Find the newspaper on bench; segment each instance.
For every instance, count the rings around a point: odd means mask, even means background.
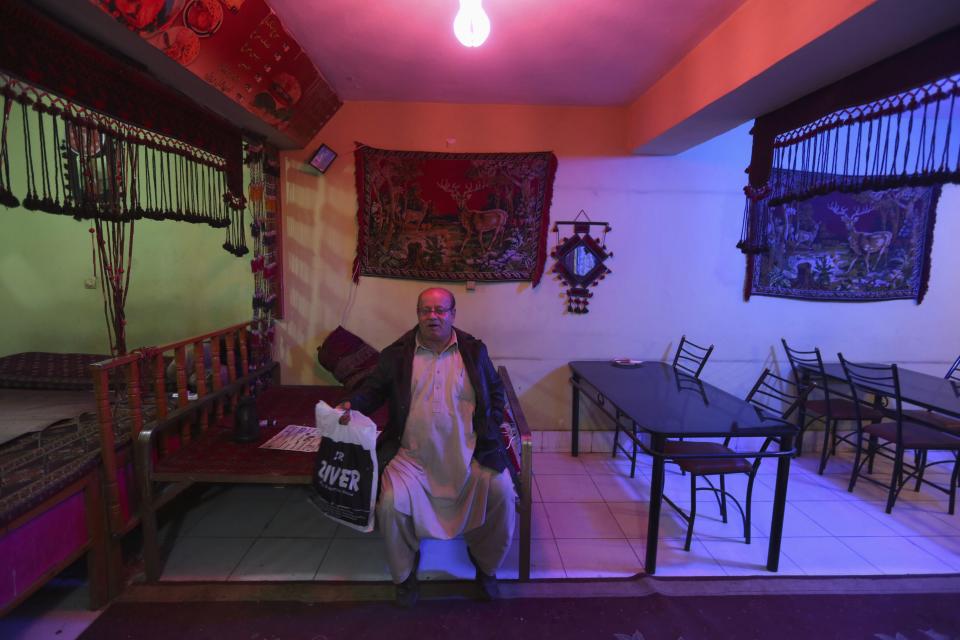
[[[312,453],[318,450],[321,438],[316,428],[297,425],[289,425],[262,444],[258,448]]]
[[[342,411],[333,408],[322,401],[317,404],[315,409],[317,430],[322,438],[317,453],[312,481],[315,492],[311,499],[326,516],[344,525],[363,532],[371,532],[374,527],[374,512],[377,495],[378,474],[376,452],[377,427],[373,421],[356,411],[352,411],[349,425],[338,424]]]

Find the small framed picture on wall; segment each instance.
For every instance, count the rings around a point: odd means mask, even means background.
[[[314,153],[309,162],[309,164],[321,173],[325,173],[330,166],[337,157],[337,153],[325,144],[322,144],[318,150]]]

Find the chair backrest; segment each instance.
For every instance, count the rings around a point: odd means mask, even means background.
[[[791,367],[796,385],[800,388],[805,378],[814,386],[818,386],[823,392],[827,410],[830,411],[830,394],[844,396],[835,391],[831,391],[825,371],[821,351],[816,347],[811,350],[802,350],[789,347],[786,341],[782,337],[781,341]]]
[[[673,362],[673,367],[686,372],[696,378],[698,378],[714,348],[712,344],[708,347],[703,347],[690,341],[683,335],[677,349]]]
[[[787,379],[779,376],[765,368],[746,397],[746,401],[753,405],[762,415],[787,420],[797,409],[815,385],[810,385],[801,389],[796,393],[792,393],[788,390],[796,386]]]
[[[960,357],[958,357],[949,369],[944,378],[955,381],[960,382]]]
[[[858,421],[862,424],[862,417],[860,411],[861,404],[869,401],[868,396],[883,396],[894,402],[895,414],[899,428],[902,423],[902,404],[898,369],[896,364],[878,364],[854,363],[844,358],[841,352],[837,354],[850,386]]]

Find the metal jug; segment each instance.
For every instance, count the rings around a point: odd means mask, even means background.
[[[255,398],[247,396],[240,399],[235,413],[234,424],[234,440],[239,443],[247,443],[255,441],[260,437],[260,426],[256,408]]]

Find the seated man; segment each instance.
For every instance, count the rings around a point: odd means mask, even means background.
[[[503,385],[482,342],[452,325],[456,315],[454,295],[446,289],[432,288],[421,292],[417,305],[418,325],[382,351],[377,371],[340,407],[347,410],[340,421],[347,424],[351,407],[369,415],[387,400],[391,416],[377,451],[382,477],[376,516],[385,541],[390,570],[397,589],[397,604],[411,608],[418,599],[417,569],[422,538],[451,539],[463,533],[481,591],[487,600],[499,596],[495,573],[510,548],[515,521],[514,490],[498,431],[504,418],[505,396]]]

